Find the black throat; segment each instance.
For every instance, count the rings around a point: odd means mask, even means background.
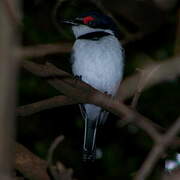
[[[96,40],[94,41],[101,39],[101,38],[109,35],[113,35],[107,32],[101,31],[97,31],[95,32],[91,32],[80,36],[76,39],[83,39],[92,40]]]

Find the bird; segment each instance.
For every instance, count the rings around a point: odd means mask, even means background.
[[[124,50],[119,40],[120,34],[116,24],[112,19],[112,18],[100,12],[94,11],[89,11],[78,16],[72,19],[64,19],[63,22],[64,23],[71,26],[75,39],[72,49],[70,61],[71,61],[72,69],[73,74],[81,80],[87,83],[98,90],[104,93],[110,94],[112,97],[116,95],[119,86],[122,80],[123,75],[124,63]],[[97,128],[102,125],[103,125],[107,118],[109,113],[101,108],[95,105],[91,104],[79,104],[82,116],[85,121],[84,139],[83,148],[83,160],[87,162],[91,161],[91,162],[95,161],[96,157],[96,144],[95,146]]]

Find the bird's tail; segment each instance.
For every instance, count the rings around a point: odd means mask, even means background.
[[[98,120],[94,121],[86,119],[85,122],[85,132],[84,137],[83,154],[83,160],[86,161],[94,161],[96,158],[96,149],[95,144],[96,138],[96,134],[98,122]]]

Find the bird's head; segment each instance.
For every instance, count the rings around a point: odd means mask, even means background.
[[[78,37],[85,34],[98,31],[102,31],[107,32],[111,34],[117,36],[115,37],[119,38],[119,36],[116,24],[113,21],[110,17],[98,12],[90,11],[92,12],[88,12],[81,15],[72,20],[64,20],[63,23],[67,24],[72,26],[73,34],[74,32],[75,37]]]

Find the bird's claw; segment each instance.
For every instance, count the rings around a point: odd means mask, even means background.
[[[75,75],[74,78],[76,80],[82,80],[82,76],[80,75]]]

